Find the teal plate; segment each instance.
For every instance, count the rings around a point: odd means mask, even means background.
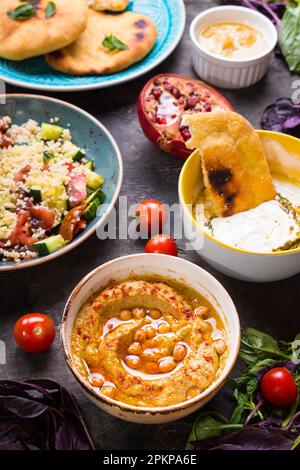
[[[154,68],[169,56],[178,44],[182,36],[185,25],[185,8],[183,0],[132,0],[129,5],[128,10],[144,14],[151,18],[155,24],[158,31],[158,37],[154,47],[148,56],[142,61],[134,65],[128,69],[119,73],[105,76],[85,76],[77,77],[54,71],[46,62],[42,56],[22,61],[12,61],[0,59],[0,78],[6,82],[15,85],[38,90],[59,91],[73,91],[103,88],[123,83],[138,77]]]
[[[90,236],[101,226],[105,223],[118,198],[122,182],[123,172],[122,158],[118,147],[112,136],[100,122],[88,113],[75,106],[60,100],[36,95],[10,94],[0,96],[0,116],[7,115],[12,118],[13,123],[21,124],[32,118],[39,123],[44,121],[49,122],[50,117],[58,117],[62,126],[70,129],[75,144],[86,149],[88,158],[92,159],[95,164],[95,170],[104,176],[103,190],[107,196],[105,204],[98,211],[96,218],[71,242],[59,250],[49,255],[18,263],[10,262],[0,262],[0,271],[6,271],[29,267],[47,262],[73,249]]]

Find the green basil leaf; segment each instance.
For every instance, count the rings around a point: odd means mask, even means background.
[[[36,13],[36,8],[30,3],[26,3],[28,4],[21,5],[13,10],[7,12],[7,16],[12,19],[14,20],[21,21],[27,20],[33,17]]]
[[[217,413],[210,412],[204,412],[199,415],[194,424],[191,432],[189,437],[186,449],[190,449],[193,447],[191,445],[194,441],[206,439],[220,436],[225,430],[239,429],[244,425],[240,424],[236,424],[228,423],[226,419],[221,415]]]
[[[56,6],[55,2],[51,1],[50,1],[45,9],[45,16],[47,19],[53,17],[56,13]]]
[[[243,333],[241,343],[240,356],[246,364],[253,364],[260,360],[267,358],[277,358],[290,359],[290,356],[286,354],[280,349],[278,341],[277,341],[269,335],[259,331],[252,328],[247,328]]]
[[[128,46],[121,41],[116,37],[112,35],[109,35],[105,37],[102,43],[102,45],[110,51],[119,50],[127,50],[129,49]]]
[[[300,73],[300,3],[298,0],[296,8],[291,5],[287,7],[282,19],[281,24],[279,36],[279,43],[283,54],[288,65],[289,71]]]

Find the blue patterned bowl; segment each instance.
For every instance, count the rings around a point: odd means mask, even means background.
[[[77,77],[61,73],[54,70],[47,64],[42,56],[22,61],[12,61],[0,59],[0,78],[6,82],[15,85],[33,89],[59,91],[73,91],[103,88],[123,83],[138,77],[154,68],[167,58],[173,51],[178,44],[184,31],[186,14],[183,0],[132,0],[129,4],[128,10],[144,14],[151,18],[155,24],[158,31],[158,37],[154,47],[150,53],[145,59],[126,70],[115,74],[104,76],[85,76]]]
[[[21,124],[31,118],[38,122],[47,121],[52,117],[60,117],[60,124],[64,127],[69,127],[75,144],[88,150],[88,157],[94,160],[96,171],[105,177],[103,189],[107,197],[106,202],[98,212],[97,217],[69,244],[57,251],[49,255],[18,263],[10,262],[0,262],[0,271],[14,270],[29,267],[47,262],[73,249],[93,234],[98,227],[105,223],[118,197],[121,188],[123,173],[123,164],[119,149],[114,139],[104,126],[90,114],[71,104],[52,98],[34,95],[10,94],[0,96],[0,116],[9,115],[14,123]]]

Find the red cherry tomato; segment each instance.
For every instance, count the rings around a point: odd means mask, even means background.
[[[156,200],[146,200],[140,202],[138,206],[136,211],[136,215],[139,219],[140,229],[143,232],[147,232],[150,234],[155,232],[160,233],[163,227],[166,222],[168,216],[166,208],[160,201]]]
[[[270,370],[263,376],[261,386],[263,395],[265,399],[273,405],[279,407],[286,407],[291,405],[297,400],[298,390],[293,377],[290,372],[286,369],[282,367],[278,367]]]
[[[177,245],[173,238],[163,234],[160,234],[155,236],[148,241],[145,248],[146,253],[154,253],[165,254],[174,256],[178,256],[178,250]]]
[[[40,352],[49,348],[53,342],[55,337],[55,329],[53,321],[46,315],[39,313],[31,313],[23,316],[18,319],[14,327],[14,337],[17,344],[24,350],[28,352]]]

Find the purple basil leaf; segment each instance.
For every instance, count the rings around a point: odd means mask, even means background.
[[[43,413],[47,410],[47,406],[27,399],[14,396],[7,396],[5,397],[0,397],[0,405],[8,411],[12,413],[16,416],[22,418],[35,418]]]
[[[257,425],[253,425],[249,426],[246,426],[240,430],[224,436],[217,438],[194,442],[194,449],[197,450],[273,450],[289,450],[291,447],[294,441],[283,432]]]
[[[62,450],[66,449],[73,450],[89,450],[90,447],[86,440],[79,434],[75,432],[74,426],[72,423],[65,421],[59,427],[56,433],[55,438],[55,446],[56,450]]]
[[[24,382],[8,381],[0,381],[0,449],[47,450],[76,450],[93,449],[94,447],[86,427],[76,400],[64,387],[48,379],[37,379]]]
[[[280,132],[284,132],[289,131],[290,134],[292,130],[296,135],[299,131],[300,121],[300,104],[294,104],[290,98],[278,98],[274,103],[270,105],[264,110],[261,123],[262,123],[262,128],[265,129]]]
[[[283,127],[283,131],[288,130],[298,127],[296,126],[300,126],[300,114],[299,112],[299,116],[293,116],[289,118],[284,122]]]

